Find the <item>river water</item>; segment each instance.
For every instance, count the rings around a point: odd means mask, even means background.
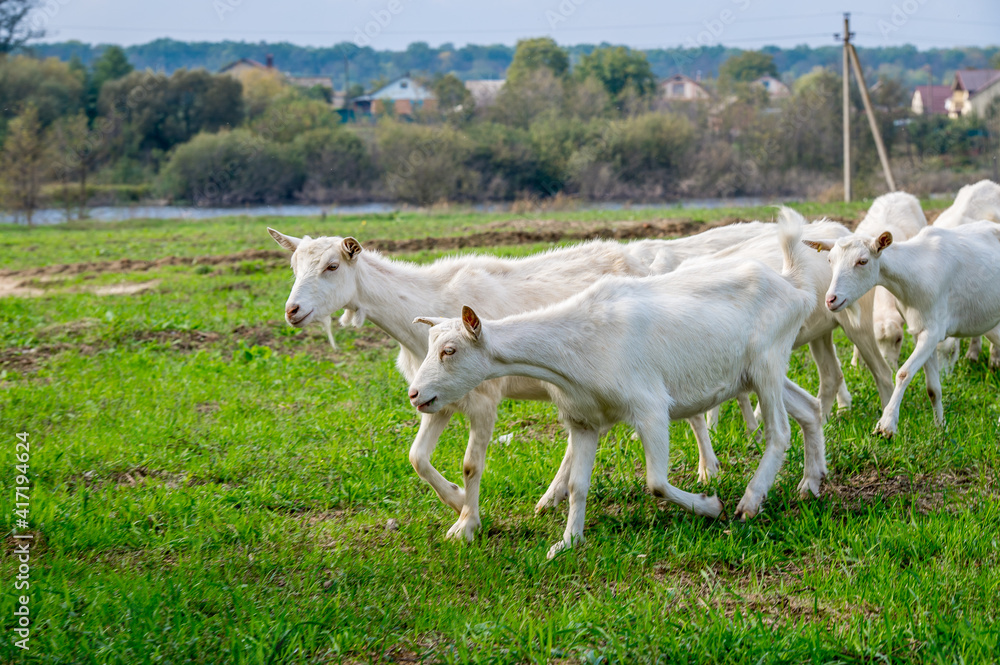
[[[349,205],[289,205],[232,207],[162,206],[150,205],[93,207],[87,210],[89,220],[111,222],[132,219],[205,219],[230,216],[305,217],[327,215],[345,215],[390,213],[413,208],[390,203],[366,203]],[[691,199],[668,203],[633,204],[614,202],[582,202],[573,210],[615,210],[713,208],[767,205],[790,201],[786,199],[750,197]],[[51,225],[65,223],[66,215],[64,209],[42,209],[35,212],[32,223],[39,225]],[[483,212],[505,212],[510,210],[510,204],[480,204],[471,206],[472,210]],[[18,223],[11,214],[0,214],[0,223]]]

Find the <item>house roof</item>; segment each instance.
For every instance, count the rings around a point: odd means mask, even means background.
[[[289,82],[295,85],[303,87],[311,87],[319,85],[324,87],[333,88],[333,83],[331,78],[321,76],[317,77],[313,76],[286,76]]]
[[[248,58],[241,58],[228,64],[219,69],[218,73],[224,73],[232,69],[241,64],[256,68],[267,69],[266,65],[258,61]]]
[[[353,101],[362,102],[370,102],[376,100],[387,100],[398,101],[402,100],[419,101],[434,99],[433,93],[429,90],[415,81],[410,76],[403,76],[372,92],[358,97]]]
[[[683,74],[678,73],[664,79],[660,83],[660,85],[664,85],[673,82],[688,81],[695,84],[700,86],[701,84],[693,79]]]
[[[768,93],[771,97],[781,97],[790,95],[790,89],[786,84],[776,77],[765,75],[753,81],[753,84],[762,86]]]
[[[952,98],[952,90],[951,86],[943,85],[923,85],[917,86],[914,90],[914,96],[919,94],[925,111],[934,114],[943,114],[948,112],[946,102]]]
[[[981,70],[958,70],[955,74],[955,79],[952,90],[967,90],[970,96],[975,95],[979,90],[988,86],[1000,77],[1000,70],[985,69]]]
[[[660,81],[659,86],[664,87],[669,84],[683,82],[688,82],[700,89],[707,95],[709,95],[708,91],[700,82],[685,75],[677,73]]]

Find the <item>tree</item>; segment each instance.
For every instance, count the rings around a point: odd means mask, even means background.
[[[7,205],[15,211],[24,213],[29,227],[32,223],[33,213],[38,206],[45,162],[45,147],[37,109],[29,104],[23,112],[9,123],[7,134],[0,157],[0,179],[6,184],[4,195]]]
[[[224,75],[213,75],[202,69],[189,71],[182,69],[174,72],[172,76],[149,72],[135,72],[115,81],[109,81],[103,86],[99,100],[99,109],[102,115],[115,120],[118,126],[120,144],[118,151],[123,154],[139,152],[148,156],[156,151],[166,151],[203,131],[214,132],[225,127],[236,127],[243,117],[242,85],[236,78]]]
[[[499,122],[516,127],[527,128],[535,118],[543,114],[557,111],[563,106],[564,89],[561,81],[547,68],[543,67],[536,70],[528,72],[519,79],[517,84],[512,84],[508,81],[501,89],[496,102],[489,110],[489,116]]]
[[[45,32],[36,25],[32,25],[28,19],[30,13],[35,9],[38,0],[0,0],[0,57],[20,47],[30,40],[44,36]]]
[[[274,69],[254,69],[240,75],[239,81],[242,85],[243,103],[247,117],[253,118],[264,112],[267,107],[278,98],[290,96],[293,92],[281,73]]]
[[[735,83],[750,83],[764,76],[778,77],[778,71],[772,55],[756,51],[745,51],[726,60],[719,68],[719,86],[724,89],[731,89]]]
[[[88,175],[94,170],[102,155],[103,147],[99,134],[90,132],[87,116],[81,112],[76,115],[59,119],[52,127],[51,134],[52,169],[55,175],[64,185],[63,197],[69,219],[69,214],[71,197],[68,193],[68,183],[74,181],[80,185],[77,197],[79,219],[86,217],[87,192],[86,188]]]
[[[78,73],[65,63],[53,58],[41,60],[21,55],[0,58],[0,113],[0,136],[2,138],[7,121],[20,113],[30,104],[36,109],[42,128],[46,128],[60,116],[76,113],[80,109],[84,84]]]
[[[437,75],[431,83],[430,87],[436,98],[438,108],[448,119],[464,120],[470,118],[475,106],[472,95],[461,80],[452,73],[442,75]]]
[[[507,71],[507,85],[516,85],[529,74],[543,68],[548,69],[555,77],[560,78],[565,76],[569,69],[568,53],[549,38],[534,38],[536,39],[519,40],[510,66]]]
[[[652,93],[656,88],[657,80],[650,67],[644,53],[619,46],[598,48],[583,57],[575,70],[578,79],[584,81],[589,78],[593,78],[601,82],[612,99],[620,103],[630,89],[641,98]]]
[[[87,76],[87,94],[86,107],[88,116],[92,119],[97,116],[97,106],[101,88],[106,82],[120,79],[132,72],[133,68],[129,62],[124,50],[118,46],[109,46],[102,53],[100,57],[93,64]]]
[[[260,115],[249,123],[251,129],[265,138],[282,143],[292,142],[297,136],[316,129],[324,129],[337,130],[340,123],[340,117],[332,112],[328,104],[315,100],[293,97],[287,97],[279,100],[271,105]]]

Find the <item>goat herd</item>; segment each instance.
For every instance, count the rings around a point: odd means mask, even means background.
[[[563,538],[549,549],[549,557],[582,539],[586,500],[600,435],[620,420],[632,425],[645,448],[647,485],[653,494],[702,516],[721,517],[724,508],[718,497],[686,492],[669,484],[669,421],[682,417],[692,426],[699,450],[699,478],[705,483],[719,470],[708,432],[722,402],[736,398],[751,434],[762,418],[765,449],[760,463],[735,511],[738,518],[754,517],[775,480],[790,442],[789,415],[803,429],[804,470],[799,495],[818,495],[826,471],[823,423],[835,403],[847,408],[851,401],[831,336],[839,325],[855,346],[855,359],[871,370],[884,410],[875,431],[889,437],[896,433],[903,392],[922,367],[937,424],[944,424],[940,375],[943,365],[957,361],[959,337],[972,337],[970,359],[978,359],[981,334],[992,342],[991,366],[1000,366],[1000,185],[985,180],[962,188],[953,204],[929,227],[916,197],[899,192],[878,197],[855,232],[827,219],[810,223],[789,208],[780,209],[778,223],[739,223],[674,240],[594,241],[514,260],[478,255],[443,258],[426,266],[388,259],[347,237],[294,238],[269,229],[275,241],[290,252],[295,281],[286,304],[286,322],[297,327],[320,321],[330,334],[330,317],[342,308],[341,324],[360,326],[368,319],[400,343],[398,366],[409,382],[409,401],[423,415],[408,457],[417,472],[459,516],[446,536],[471,540],[480,523],[478,491],[499,404],[504,398],[555,401],[569,434],[564,460],[535,509],[540,512],[569,497],[569,516]],[[429,461],[441,434],[456,411],[466,413],[471,429],[463,467],[464,489],[444,478]],[[820,376],[817,399],[786,377],[791,350],[808,343]],[[902,343],[905,323],[916,346],[891,381]],[[756,414],[746,394],[756,392],[759,403]]]

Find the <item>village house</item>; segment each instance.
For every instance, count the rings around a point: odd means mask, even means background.
[[[954,83],[951,87],[951,98],[948,105],[949,117],[953,118],[974,113],[983,117],[991,103],[1000,96],[1000,70],[985,70],[956,70]]]
[[[676,74],[661,81],[659,85],[661,99],[672,101],[677,100],[689,101],[700,100],[707,100],[712,97],[707,90],[697,81],[682,74]]]
[[[274,67],[274,57],[268,53],[265,63],[249,58],[242,58],[226,65],[218,70],[218,74],[227,74],[241,80],[248,72],[274,72],[282,77],[290,84],[306,89],[320,86],[329,89],[331,93],[335,89],[331,77],[313,76],[295,76],[281,72]]]
[[[780,80],[772,76],[764,76],[753,81],[752,85],[760,86],[764,88],[771,99],[775,99],[786,98],[790,96],[791,92],[788,86]]]
[[[951,86],[943,85],[923,85],[915,87],[911,100],[911,110],[916,115],[942,115],[948,113],[948,103],[952,96]]]
[[[390,108],[397,116],[411,117],[421,109],[431,111],[435,109],[437,101],[433,93],[407,74],[370,93],[352,99],[353,110],[356,115],[372,115],[376,116],[387,112]]]

